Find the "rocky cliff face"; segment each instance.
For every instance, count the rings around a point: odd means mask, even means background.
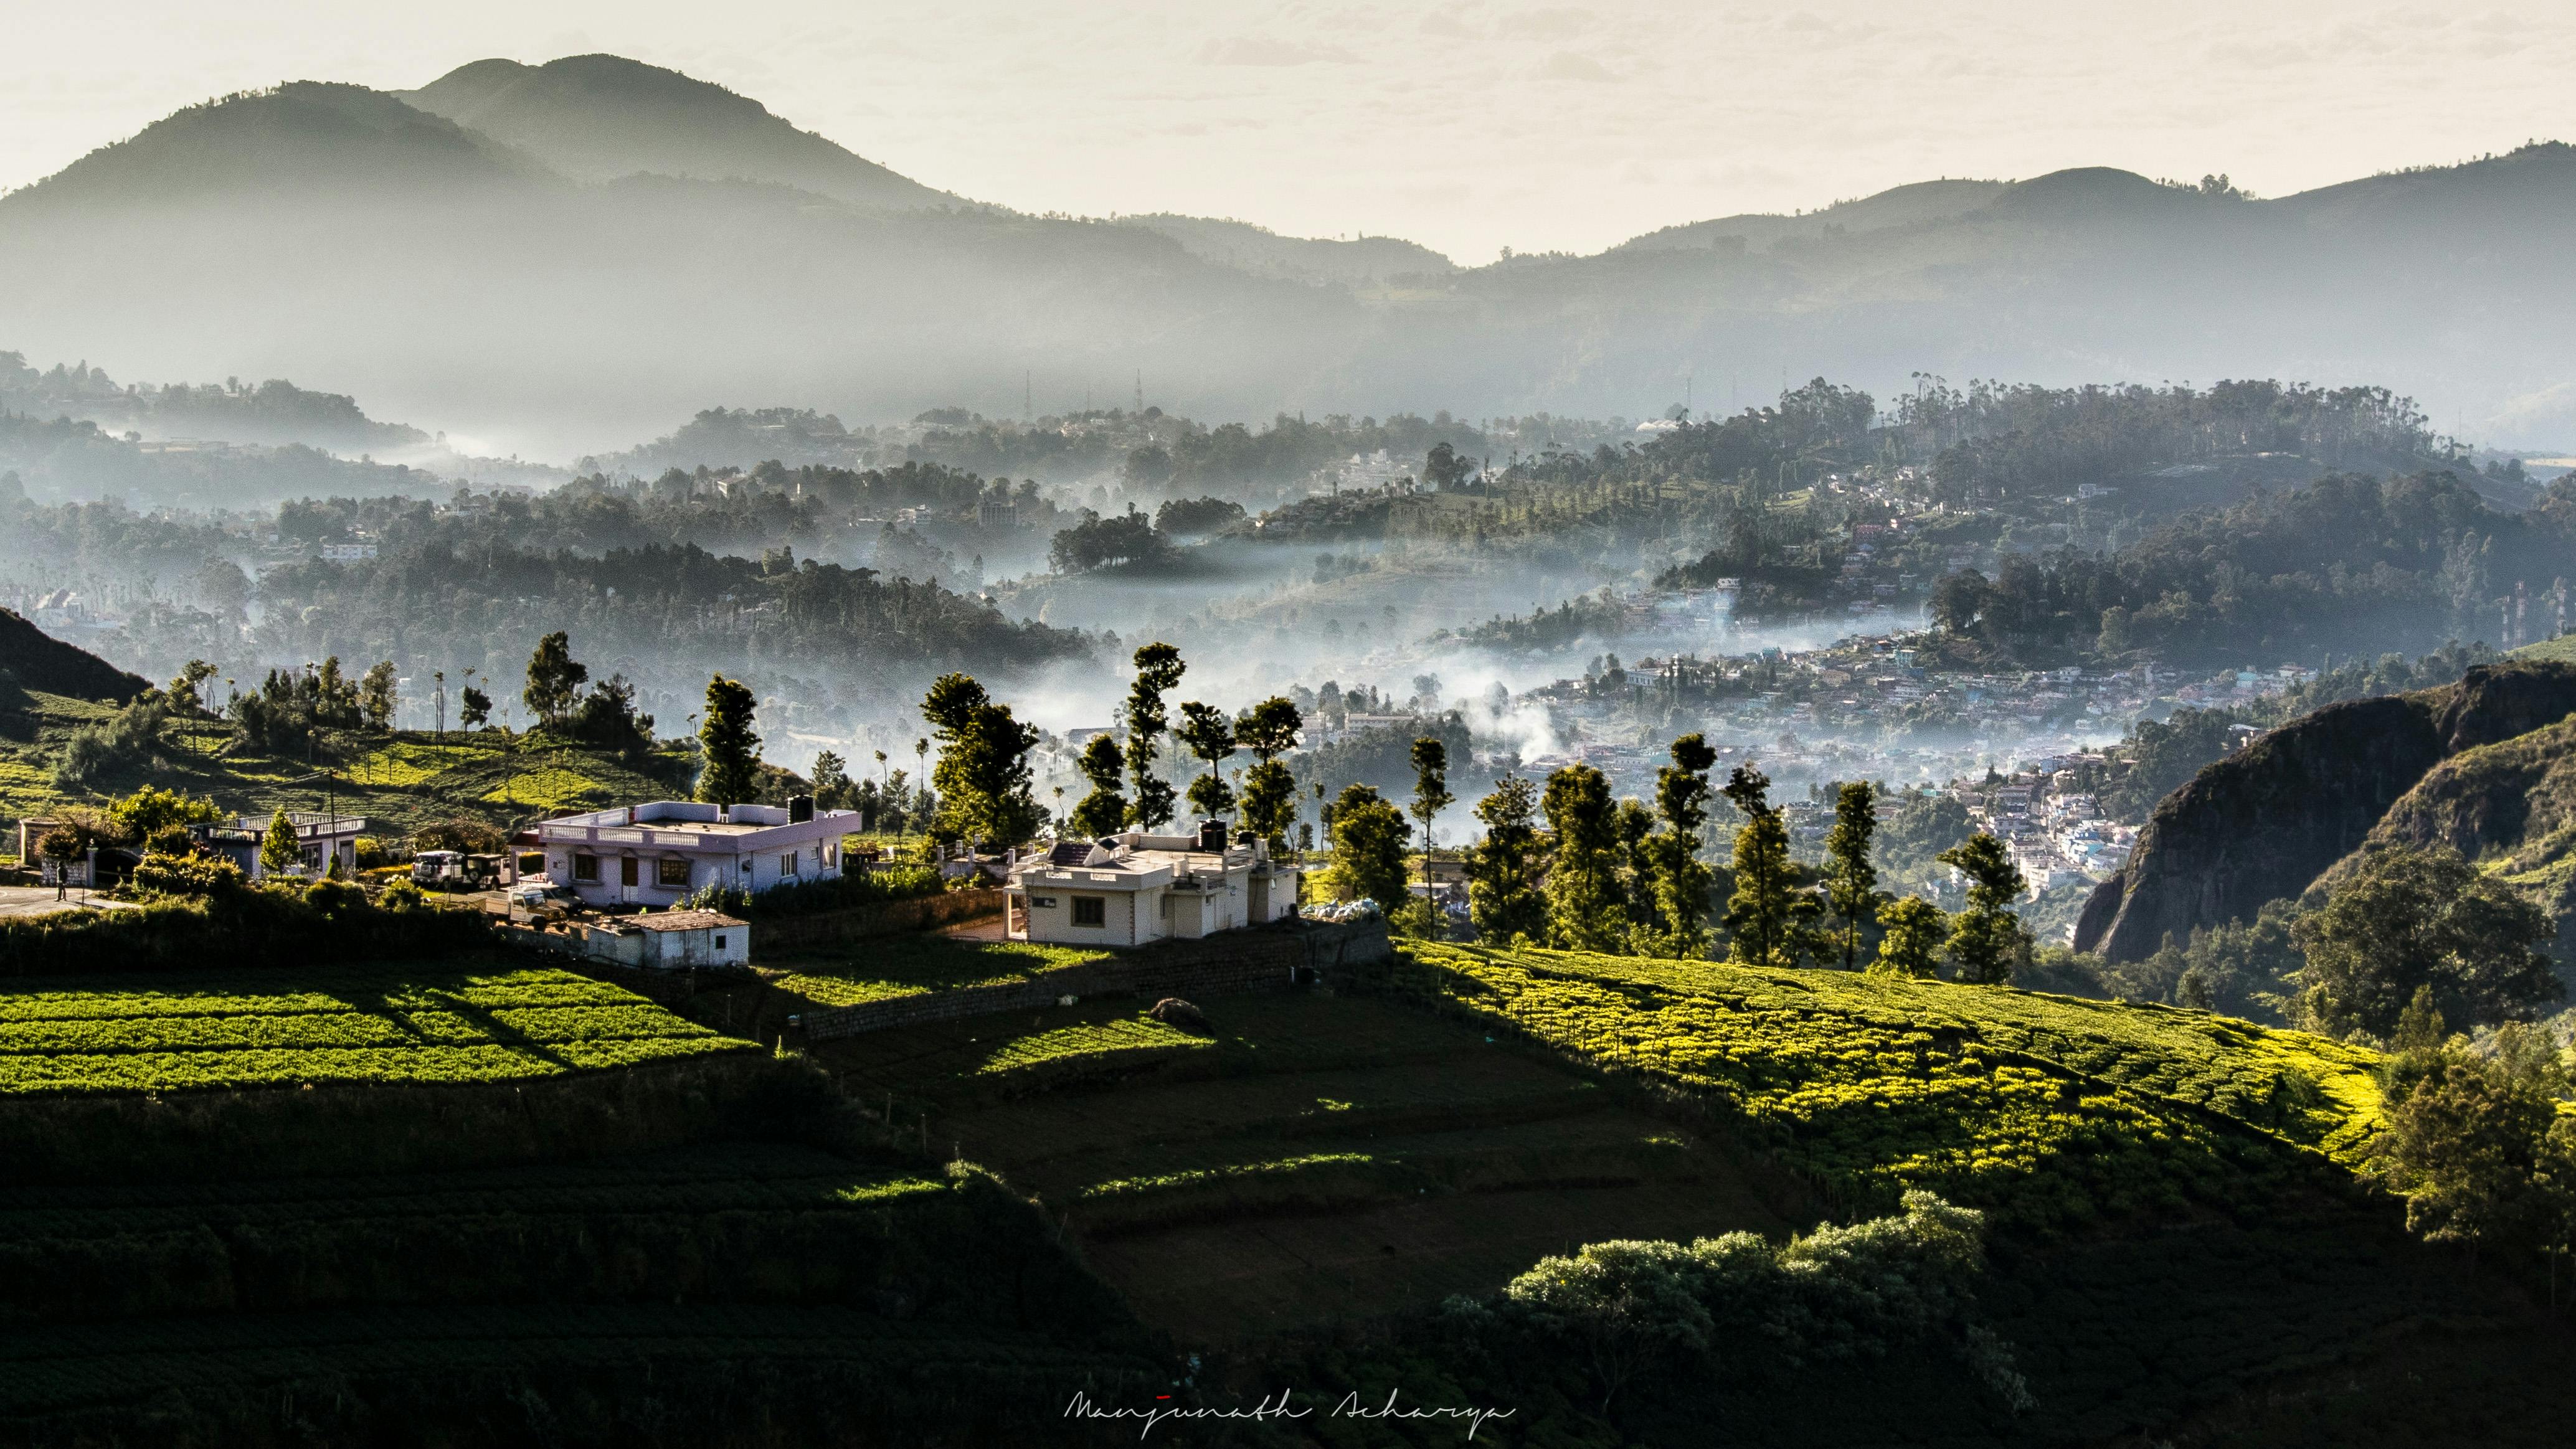
[[[2372,830],[2364,844],[2448,845],[2530,892],[2564,918],[2576,913],[2576,717],[2507,740],[2467,750],[2444,760],[2395,803]],[[2330,882],[2344,867],[2340,864],[2320,878]]]
[[[122,703],[150,688],[149,681],[115,667],[76,646],[52,638],[16,612],[0,608],[0,676],[11,678],[21,687],[81,699]]]
[[[2156,807],[2124,872],[2097,889],[2079,920],[2075,945],[2115,961],[2138,960],[2154,952],[2167,934],[2184,941],[2191,930],[2252,917],[2266,901],[2297,895],[2365,841],[2403,798],[2446,760],[2550,726],[2576,713],[2576,665],[2510,664],[2473,668],[2459,683],[2439,689],[2330,706],[2264,735],[2230,758],[2211,765]]]

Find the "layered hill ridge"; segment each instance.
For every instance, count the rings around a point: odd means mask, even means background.
[[[675,71],[603,53],[560,58],[535,67],[502,58],[469,63],[415,91],[397,93],[400,101],[524,151],[570,179],[594,182],[640,173],[718,180],[738,179],[779,183],[862,206],[918,207],[954,204],[958,198],[912,181],[813,132],[799,130],[755,100]]]
[[[2125,869],[2095,890],[2078,922],[2074,945],[2121,963],[2153,954],[2168,936],[2180,944],[2194,930],[2252,918],[2267,901],[2296,897],[2393,820],[2389,833],[2428,840],[2456,833],[2475,839],[2529,819],[2500,804],[2514,781],[2545,776],[2556,754],[2545,740],[2522,741],[2576,715],[2576,664],[2520,662],[2471,668],[2459,683],[2432,690],[2333,704],[2260,737],[2238,754],[2209,766],[2156,806]],[[2411,794],[2448,761],[2458,766],[2420,800]]]
[[[964,206],[706,82],[612,55],[478,62],[402,96],[307,81],[191,108],[0,201],[0,267],[42,283],[0,292],[0,340],[40,356],[111,355],[155,375],[323,376],[399,416],[517,434],[568,456],[595,450],[724,396],[884,417],[944,404],[1015,407],[1031,374],[1064,397],[1142,372],[1156,403],[1199,417],[1417,406],[1634,415],[1663,409],[1691,359],[1718,356],[1893,393],[1915,372],[2041,380],[2265,376],[2339,384],[2366,377],[2419,396],[2437,388],[2492,443],[2551,442],[2576,419],[2576,378],[2494,340],[2576,325],[2576,283],[2555,252],[2576,217],[2576,153],[2558,143],[2266,201],[2086,167],[2020,182],[1928,181],[1797,217],[1729,217],[1660,231],[1595,257],[1528,256],[1461,270],[1400,239],[1320,242],[1190,217],[1090,223]],[[585,366],[561,368],[553,341],[583,337]]]

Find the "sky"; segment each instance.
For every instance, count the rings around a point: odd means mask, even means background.
[[[0,53],[0,188],[26,185],[186,104],[296,78],[409,89],[473,59],[615,52],[726,85],[865,156],[932,186],[1027,211],[1088,215],[1164,211],[1237,218],[1298,236],[1399,235],[1478,264],[1504,250],[1590,252],[1665,225],[1742,212],[1804,209],[1939,175],[2017,178],[2084,164],[2190,179],[2215,171],[2266,197],[2409,165],[2455,162],[2536,139],[2576,139],[2564,109],[2565,77],[2576,72],[2576,5],[2557,3],[2371,8],[2319,3],[1813,3],[1754,8],[1647,0],[1618,5],[1238,3],[817,3],[813,0],[443,0],[439,5],[307,0],[87,0],[21,10]]]

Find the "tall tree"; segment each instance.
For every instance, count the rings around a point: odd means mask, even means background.
[[[2474,1256],[2486,1246],[2549,1246],[2563,1208],[2551,1200],[2552,1132],[2558,1121],[2557,1100],[2569,1087],[2554,1041],[2514,1024],[2505,1025],[2482,1056],[2456,1038],[2428,1047],[2415,1043],[2390,1064],[2386,1130],[2375,1144],[2387,1184],[2407,1196],[2407,1225],[2430,1241],[2460,1241]]]
[[[1555,856],[1546,886],[1548,944],[1563,949],[1618,953],[1626,946],[1625,916],[1616,879],[1616,812],[1605,775],[1586,764],[1562,766],[1548,777],[1541,804],[1555,839]]]
[[[755,728],[756,699],[750,689],[739,682],[715,674],[708,686],[699,737],[704,762],[695,797],[700,801],[728,805],[754,800],[759,792],[761,740]]]
[[[287,812],[282,806],[274,811],[262,841],[259,858],[263,873],[271,876],[295,870],[303,862],[303,852]]]
[[[1288,697],[1276,696],[1258,703],[1239,717],[1234,728],[1237,741],[1258,760],[1245,776],[1242,803],[1246,826],[1267,842],[1274,853],[1284,849],[1298,812],[1297,784],[1290,769],[1277,758],[1295,748],[1304,721],[1298,707]]]
[[[1917,896],[1907,896],[1879,908],[1878,919],[1884,929],[1877,954],[1870,966],[1872,972],[1926,980],[1937,978],[1939,952],[1951,935],[1950,921],[1938,905]]]
[[[1702,829],[1706,823],[1712,790],[1708,775],[1718,756],[1700,733],[1690,733],[1675,739],[1670,748],[1672,763],[1658,770],[1656,799],[1661,828],[1643,844],[1657,924],[1640,930],[1638,948],[1642,953],[1686,959],[1704,958],[1710,945],[1707,917],[1714,874],[1699,857]]]
[[[1731,864],[1735,882],[1724,921],[1730,934],[1728,959],[1741,964],[1770,967],[1794,965],[1797,957],[1795,884],[1796,874],[1785,824],[1767,797],[1770,780],[1756,768],[1738,765],[1731,773],[1723,794],[1747,820],[1736,833]]]
[[[1136,669],[1126,708],[1128,737],[1126,753],[1132,789],[1129,822],[1151,832],[1168,823],[1174,815],[1174,792],[1169,783],[1152,773],[1161,737],[1169,726],[1163,696],[1178,683],[1187,669],[1177,649],[1168,643],[1156,642],[1140,647],[1133,656]]]
[[[852,797],[853,788],[843,760],[836,752],[827,750],[818,753],[811,772],[811,791],[818,810],[846,809]]]
[[[1207,766],[1206,771],[1191,782],[1186,796],[1201,819],[1221,818],[1230,814],[1236,801],[1218,766],[1237,749],[1233,723],[1222,709],[1192,700],[1181,705],[1182,723],[1174,733],[1179,742]]]
[[[1425,858],[1425,886],[1432,884],[1431,853],[1434,843],[1433,828],[1437,817],[1454,799],[1447,786],[1448,759],[1445,745],[1438,738],[1423,736],[1413,742],[1409,751],[1416,778],[1409,814],[1419,826]]]
[[[367,728],[380,732],[391,731],[398,706],[398,681],[395,667],[391,661],[380,661],[366,671],[359,682],[359,709]]]
[[[937,838],[1003,846],[1015,845],[1036,833],[1044,814],[1033,798],[1028,757],[1039,736],[1036,728],[1017,722],[1010,707],[991,700],[982,685],[966,674],[952,672],[934,681],[921,707],[941,750],[931,778],[941,801],[931,829]]]
[[[537,721],[548,726],[556,725],[573,706],[588,677],[588,668],[570,657],[567,631],[558,631],[545,635],[531,654],[522,699]]]
[[[1093,735],[1077,758],[1077,767],[1091,785],[1092,789],[1075,807],[1068,826],[1074,835],[1094,839],[1117,833],[1127,823],[1128,802],[1120,790],[1124,777],[1124,761],[1116,741],[1107,733]]]
[[[1515,937],[1542,940],[1547,926],[1547,901],[1531,883],[1531,863],[1537,840],[1538,786],[1526,778],[1507,774],[1475,808],[1476,817],[1486,826],[1484,839],[1468,851],[1466,867],[1471,917],[1480,941],[1508,946]]]
[[[1371,899],[1393,921],[1407,898],[1403,861],[1410,828],[1401,812],[1369,785],[1355,784],[1346,787],[1331,805],[1330,828],[1333,847],[1331,874],[1334,890],[1344,899]]]
[[[1956,979],[1973,984],[2009,985],[2018,970],[2030,963],[2032,936],[2009,905],[2027,889],[2027,882],[1998,838],[1982,831],[1961,844],[1939,854],[1935,860],[1959,870],[1969,878],[1968,907],[1954,918],[1949,951]]]
[[[1877,873],[1872,858],[1877,792],[1873,784],[1863,781],[1842,783],[1837,792],[1835,822],[1827,838],[1824,877],[1826,902],[1837,923],[1836,937],[1844,970],[1859,969],[1861,936],[1866,925],[1874,922],[1886,897],[1877,890]]]
[[[461,694],[460,727],[467,731],[479,730],[488,724],[492,707],[490,697],[483,691],[471,685],[462,688]]]

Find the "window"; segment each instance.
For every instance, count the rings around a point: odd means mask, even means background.
[[[685,888],[690,883],[691,871],[689,860],[676,858],[663,858],[656,862],[656,881],[659,886],[669,888]]]
[[[600,878],[599,860],[595,855],[576,853],[573,858],[573,871],[574,879],[580,882],[597,883]]]
[[[719,934],[713,937],[714,948],[720,951],[724,949],[726,945],[726,936]]]
[[[1072,923],[1076,926],[1105,927],[1105,896],[1075,896],[1071,898],[1072,912]]]
[[[799,874],[799,865],[802,851],[791,851],[785,853],[781,859],[781,874],[793,876]]]

